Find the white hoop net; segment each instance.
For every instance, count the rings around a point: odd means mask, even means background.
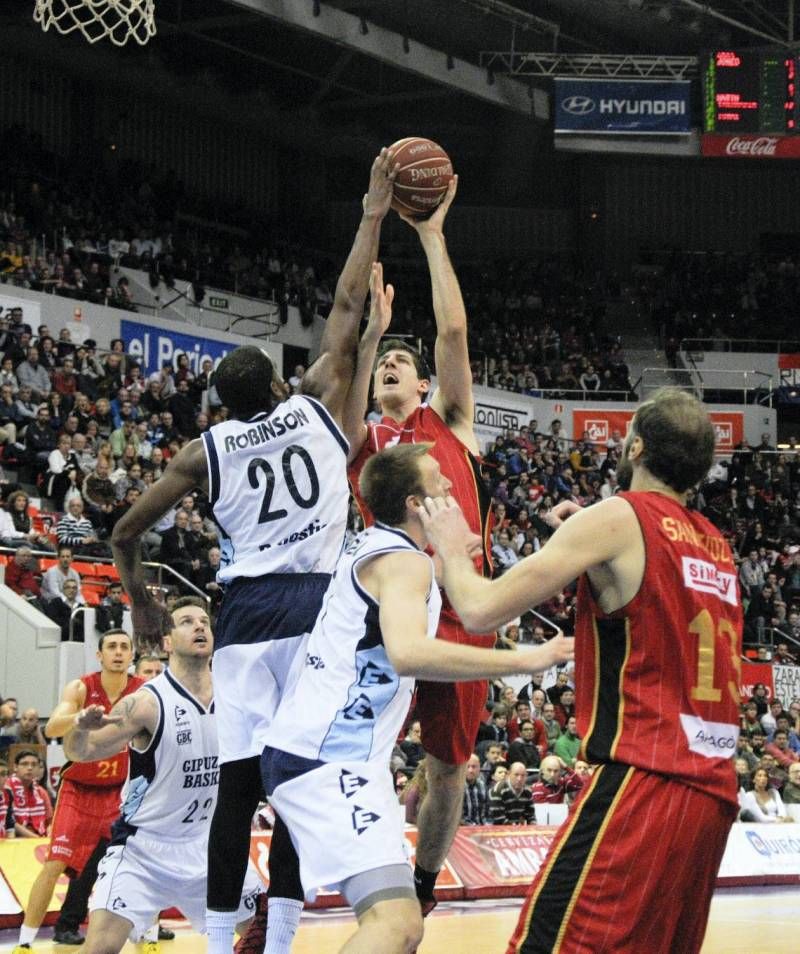
[[[35,0],[34,20],[46,31],[52,26],[63,35],[79,30],[88,42],[93,44],[106,37],[119,48],[132,39],[142,46],[156,33],[154,14],[156,0]]]

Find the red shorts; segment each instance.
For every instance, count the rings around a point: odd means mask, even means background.
[[[469,682],[448,683],[418,681],[415,714],[421,724],[423,748],[442,762],[454,765],[464,765],[474,751],[478,728],[484,716],[488,690],[487,680]],[[436,638],[459,644],[467,644],[481,648],[493,648],[495,640],[495,635],[469,635],[460,624],[443,617],[439,624]]]
[[[65,863],[68,875],[79,876],[101,837],[111,839],[111,826],[119,816],[121,786],[102,787],[82,785],[65,779],[60,786],[53,819],[51,836],[47,859]]]
[[[731,826],[738,812],[735,806],[672,779],[619,764],[609,764],[598,769],[578,800],[575,810],[561,827],[529,892],[506,954],[695,954],[701,950],[716,878]]]

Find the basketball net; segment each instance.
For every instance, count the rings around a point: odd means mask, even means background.
[[[123,47],[131,38],[143,47],[156,32],[154,14],[155,0],[35,0],[34,20],[39,23],[45,32],[52,26],[63,35],[79,30],[88,42],[93,44],[107,37],[116,46]]]

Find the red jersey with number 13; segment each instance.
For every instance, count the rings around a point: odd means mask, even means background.
[[[128,746],[112,758],[82,763],[71,762],[62,770],[61,777],[80,784],[96,787],[107,787],[120,786],[126,781],[128,770]],[[110,712],[113,707],[102,685],[101,672],[93,672],[80,677],[86,688],[85,708],[91,705],[102,705],[105,712]],[[132,694],[145,683],[143,679],[129,675],[127,683],[119,698]]]
[[[576,711],[584,756],[591,762],[619,762],[672,777],[736,805],[736,785],[732,763],[738,737],[742,611],[736,570],[728,544],[708,520],[665,495],[654,492],[629,492],[619,495],[633,507],[644,538],[645,570],[639,591],[627,605],[614,613],[604,614],[595,601],[586,575],[579,582],[576,637]]]
[[[360,494],[358,483],[363,466],[372,454],[399,443],[434,443],[430,456],[438,461],[442,472],[452,483],[451,494],[460,506],[472,531],[480,536],[483,542],[483,554],[475,560],[476,568],[485,576],[491,576],[492,569],[491,552],[491,495],[482,477],[479,460],[460,440],[432,408],[422,404],[405,421],[399,422],[389,417],[383,417],[380,423],[369,422],[366,440],[360,452],[348,469],[351,489],[367,526],[374,521]],[[443,593],[443,603],[441,616],[462,625]]]

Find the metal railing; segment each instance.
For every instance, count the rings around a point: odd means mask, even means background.
[[[666,386],[672,386],[692,391],[701,401],[712,400],[709,392],[725,392],[725,398],[718,403],[732,403],[731,394],[737,395],[741,392],[741,404],[761,404],[772,408],[773,400],[773,377],[765,372],[750,370],[708,369],[699,370],[690,355],[691,368],[666,368],[652,367],[644,368],[642,372],[642,398],[649,391]],[[727,387],[724,382],[716,384],[709,383],[707,378],[714,375],[727,376],[738,376],[742,383]],[[656,381],[651,380],[654,375],[660,378]],[[681,379],[687,380],[685,384],[679,383]]]
[[[680,351],[702,352],[709,351],[715,352],[762,353],[800,353],[800,340],[796,339],[696,338],[685,338],[680,341]]]

